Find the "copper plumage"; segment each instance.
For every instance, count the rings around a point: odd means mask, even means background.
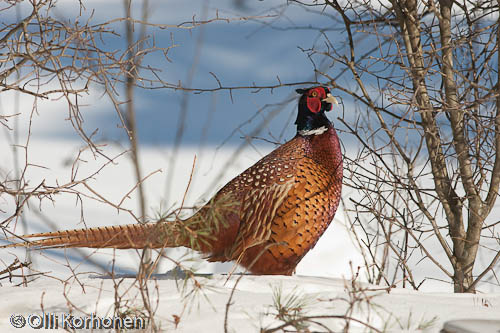
[[[253,274],[279,274],[290,275],[303,257],[316,243],[333,219],[340,200],[342,181],[342,158],[339,140],[335,130],[325,114],[337,102],[326,86],[297,90],[300,94],[296,136],[260,160],[228,183],[196,214],[184,221],[126,225],[50,232],[21,236],[27,239],[40,238],[32,241],[7,245],[3,247],[32,246],[40,248],[65,247],[117,248],[169,247],[184,246],[193,248],[205,254],[210,261],[236,261]],[[187,226],[191,233],[198,236],[194,239],[184,232],[183,226]]]

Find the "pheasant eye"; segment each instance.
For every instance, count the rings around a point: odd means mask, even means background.
[[[318,95],[319,94],[315,91],[314,90],[311,94],[312,97],[317,97]]]

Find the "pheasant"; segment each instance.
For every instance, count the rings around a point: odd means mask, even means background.
[[[123,249],[132,248],[159,248],[184,246],[202,252],[209,261],[235,261],[254,274],[274,274],[291,275],[300,261],[309,250],[313,248],[332,220],[339,204],[342,184],[343,164],[339,139],[332,124],[325,115],[337,102],[327,87],[320,86],[296,90],[301,96],[298,104],[297,133],[294,138],[279,147],[229,182],[204,206],[187,220],[163,221],[154,223],[122,225],[41,233],[22,236],[22,239],[40,238],[37,240],[11,244],[2,247],[33,246],[39,248],[70,247],[113,248]]]

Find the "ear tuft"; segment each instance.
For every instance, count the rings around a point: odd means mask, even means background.
[[[298,88],[300,89],[296,89],[296,92],[299,94],[303,94],[307,92],[308,90],[309,89],[304,89]]]

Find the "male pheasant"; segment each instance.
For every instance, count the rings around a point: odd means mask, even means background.
[[[332,124],[325,115],[337,102],[327,87],[315,87],[307,89],[296,89],[302,95],[298,103],[297,132],[295,137],[272,152],[229,182],[203,207],[195,214],[186,220],[80,229],[25,235],[20,238],[43,238],[38,240],[8,245],[3,247],[24,246],[34,246],[40,248],[65,247],[116,248],[156,248],[185,246],[202,252],[211,261],[236,261],[250,272],[256,274],[276,274],[291,275],[299,262],[316,243],[332,220],[338,206],[341,193],[343,167],[339,139]]]

